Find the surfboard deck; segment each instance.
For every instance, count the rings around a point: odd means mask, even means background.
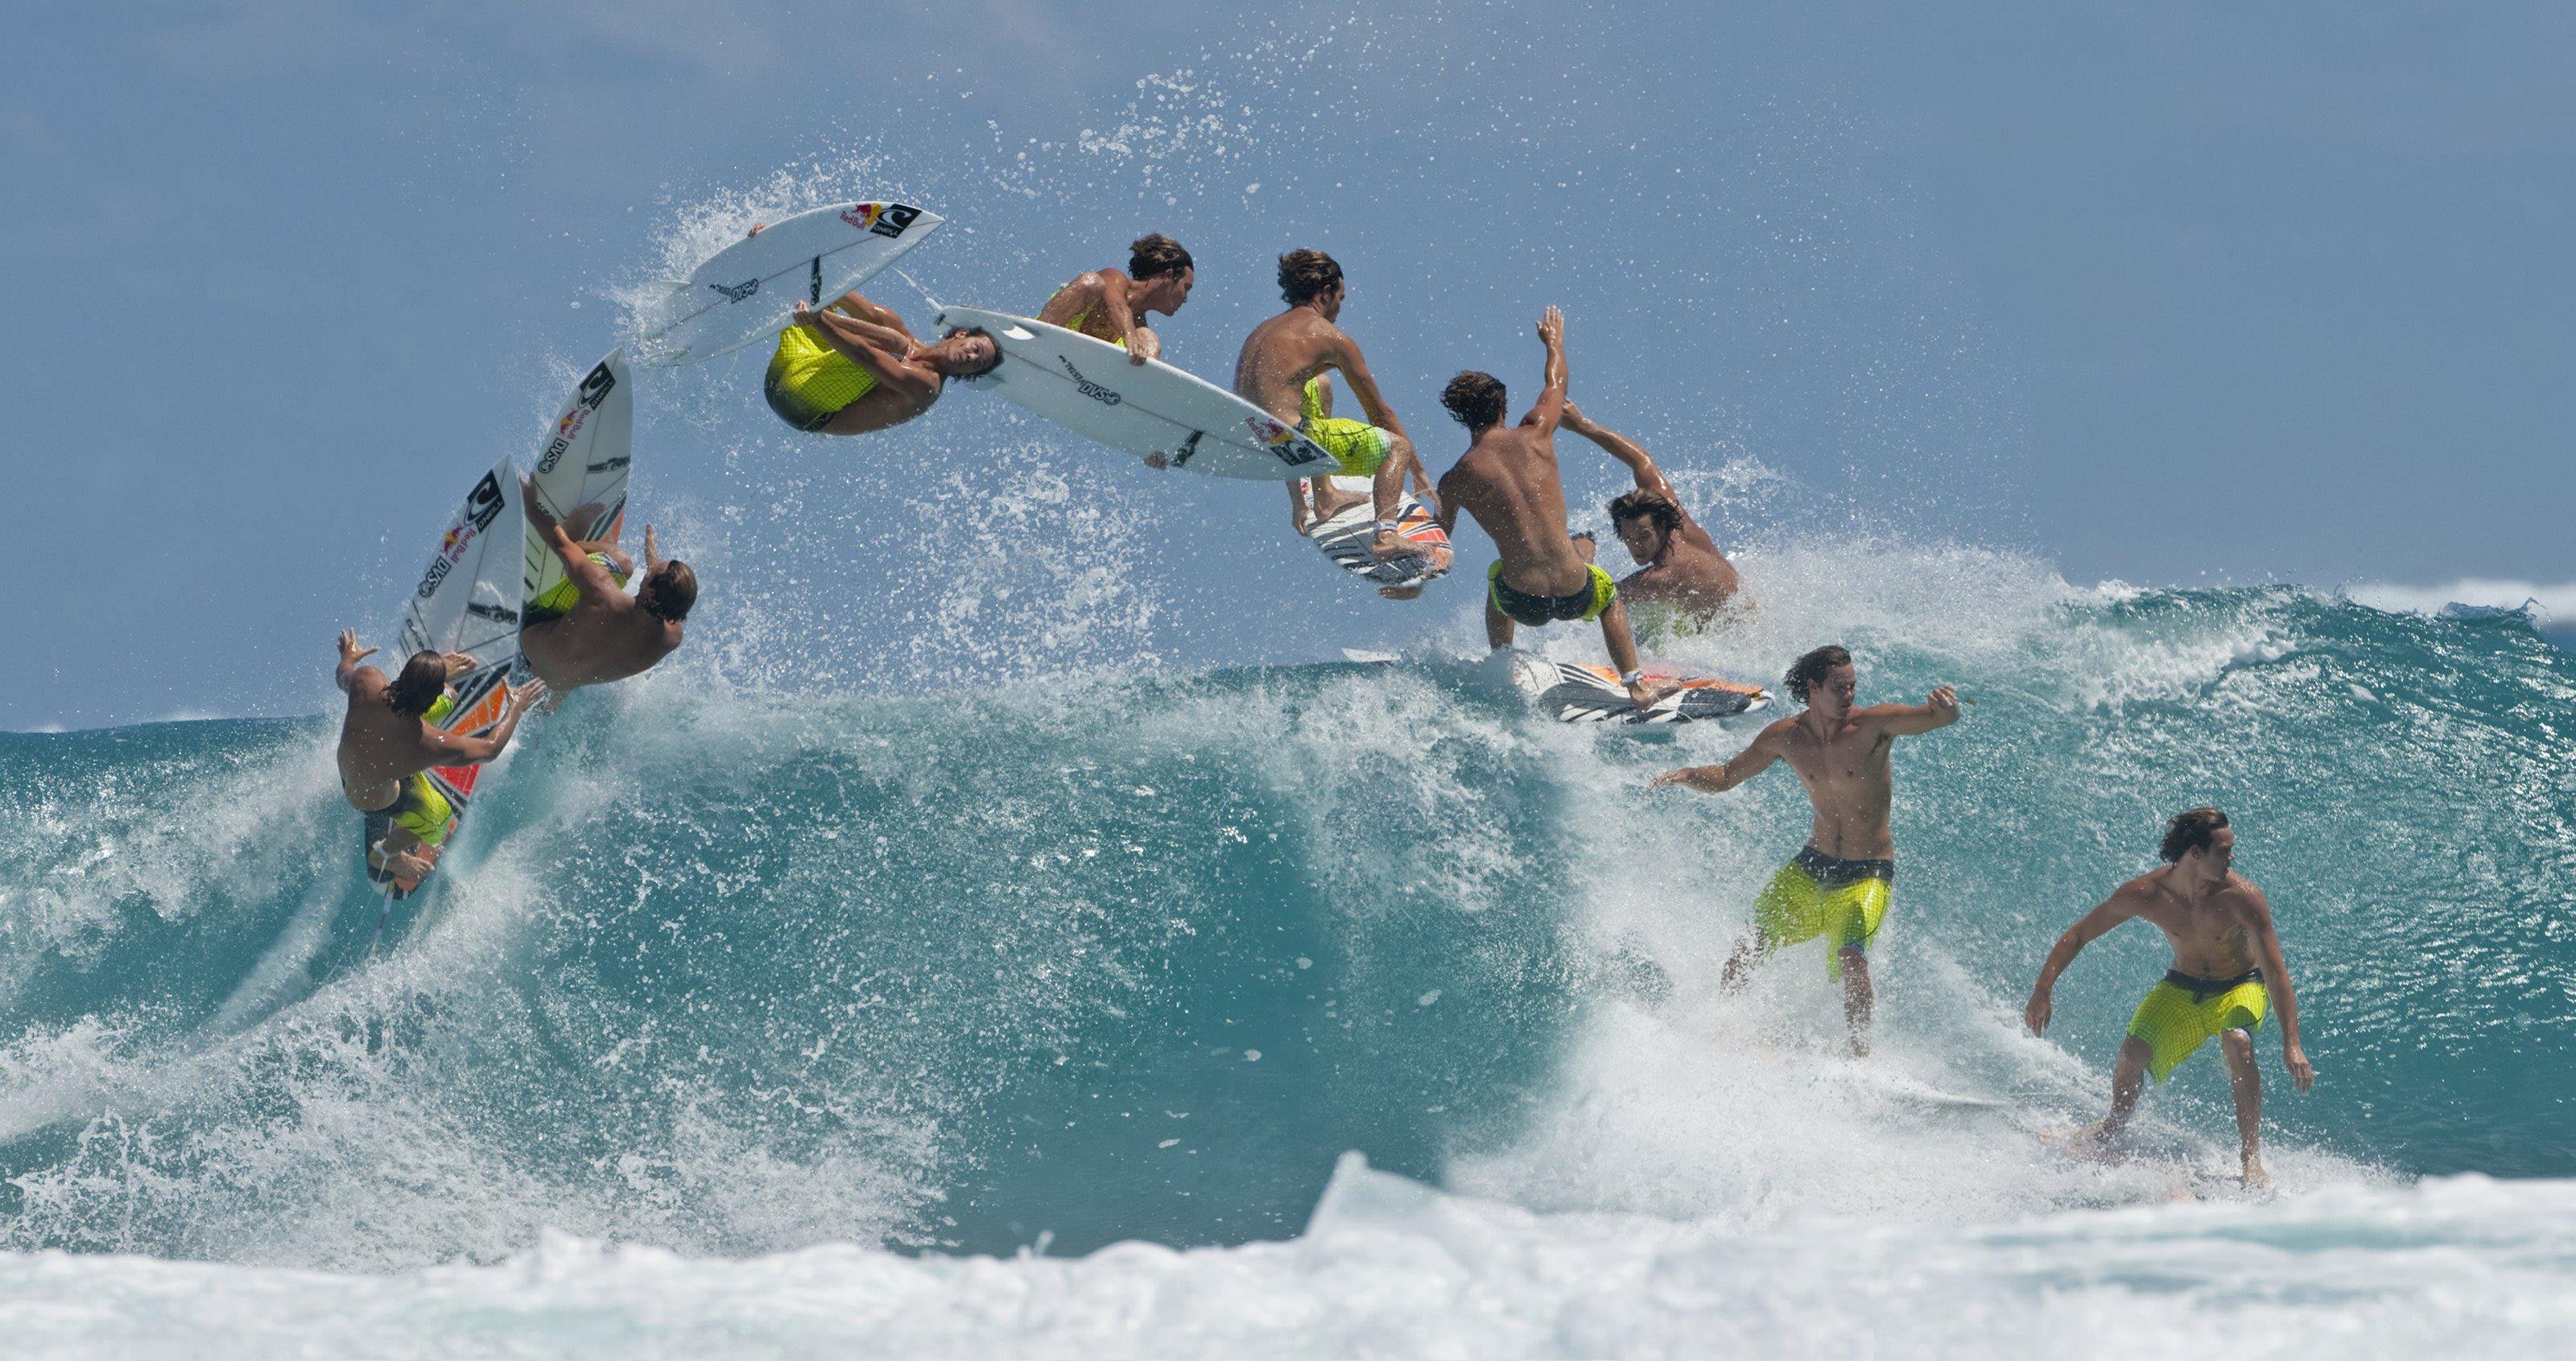
[[[1328,452],[1233,392],[1156,359],[1135,366],[1126,351],[1106,341],[1026,317],[952,305],[938,315],[941,327],[978,327],[993,335],[1005,358],[992,373],[961,381],[969,388],[991,392],[1099,444],[1138,456],[1163,455],[1172,468],[1214,476],[1261,481],[1297,480],[1339,467]]]
[[[820,308],[865,282],[935,231],[945,220],[924,209],[886,199],[819,206],[772,224],[710,256],[683,281],[665,281],[661,296],[638,311],[637,361],[658,366],[698,363],[736,350],[784,330],[797,300]]]
[[[1454,560],[1453,545],[1430,511],[1408,493],[1401,497],[1398,508],[1398,537],[1416,551],[1410,556],[1378,561],[1369,551],[1375,536],[1374,506],[1368,503],[1353,506],[1308,527],[1307,535],[1330,562],[1374,586],[1402,589],[1423,585],[1446,575]],[[1340,488],[1366,494],[1372,489],[1367,479],[1335,478],[1331,480]]]
[[[536,503],[556,519],[576,542],[620,537],[631,458],[633,387],[622,350],[615,350],[587,373],[566,401],[539,446],[530,479]],[[563,562],[521,512],[524,555],[521,592],[523,624],[541,622],[528,616],[527,605],[568,579]]]
[[[1562,663],[1516,647],[1496,653],[1489,663],[1506,669],[1512,686],[1541,712],[1559,722],[1659,725],[1739,719],[1768,710],[1771,698],[1764,688],[1716,676],[1683,674],[1678,668],[1648,660],[1643,666],[1647,680],[1655,685],[1679,680],[1683,688],[1642,710],[1631,702],[1615,671],[1607,665]]]

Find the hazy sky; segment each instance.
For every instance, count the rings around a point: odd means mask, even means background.
[[[1962,4],[1269,6],[1250,18],[1191,4],[734,5],[663,0],[396,7],[314,0],[27,7],[0,56],[0,263],[11,285],[0,328],[10,533],[0,540],[0,727],[316,709],[326,698],[330,637],[344,622],[383,631],[456,495],[501,453],[527,450],[569,376],[617,342],[615,295],[756,213],[869,190],[913,197],[957,224],[910,259],[941,296],[1020,311],[1145,228],[1180,234],[1203,260],[1199,297],[1168,328],[1173,358],[1222,381],[1242,332],[1274,307],[1269,259],[1293,244],[1331,248],[1352,273],[1351,326],[1437,471],[1457,452],[1433,394],[1457,367],[1492,368],[1528,396],[1539,305],[1567,307],[1578,396],[1687,472],[1777,473],[1721,518],[1732,536],[1868,532],[1943,536],[2041,555],[2073,580],[2447,583],[2481,577],[2563,592],[2572,578],[2568,223],[2576,214],[2576,31],[2564,6]],[[992,557],[984,595],[939,599],[936,652],[1154,596],[1136,638],[1183,662],[1316,655],[1404,636],[1473,606],[1467,589],[1408,616],[1347,590],[1278,538],[1283,498],[1264,488],[1150,477],[959,398],[896,436],[826,443],[789,435],[756,402],[757,361],[646,375],[636,490],[641,514],[685,528],[711,557],[710,640],[922,652],[924,576]],[[1152,542],[1105,560],[1059,546],[1085,532]],[[958,508],[1006,538],[960,537]]]

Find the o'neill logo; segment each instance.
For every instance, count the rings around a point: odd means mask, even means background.
[[[738,285],[709,284],[710,288],[724,296],[730,302],[740,302],[757,292],[760,285],[760,279],[754,278]]]
[[[1124,398],[1118,393],[1101,386],[1085,378],[1066,357],[1059,355],[1059,362],[1071,377],[1083,395],[1102,404],[1113,406],[1121,404]]]

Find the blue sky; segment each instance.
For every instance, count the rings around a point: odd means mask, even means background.
[[[747,213],[869,189],[931,202],[958,224],[912,258],[941,297],[1023,310],[1148,227],[1180,234],[1203,259],[1200,295],[1169,328],[1174,359],[1222,379],[1242,331],[1273,307],[1268,260],[1293,244],[1331,248],[1353,273],[1352,326],[1437,469],[1456,453],[1432,394],[1460,366],[1534,381],[1528,319],[1549,300],[1567,307],[1578,396],[1688,471],[1752,459],[1787,490],[1729,515],[1731,534],[1878,531],[1946,536],[2041,554],[2075,580],[2381,582],[2431,591],[2475,577],[2569,598],[2571,214],[2576,207],[2576,22],[2559,6],[2377,4],[2275,11],[2223,5],[1283,5],[1232,15],[1181,3],[1093,6],[986,0],[920,8],[591,2],[393,7],[317,0],[144,3],[19,14],[1,61],[1,449],[17,510],[1,547],[0,726],[89,725],[188,714],[310,712],[326,698],[330,636],[345,622],[382,631],[454,496],[499,454],[529,447],[567,376],[616,342],[616,296]],[[1345,595],[1277,539],[1275,492],[1147,477],[961,401],[882,443],[798,441],[755,405],[756,373],[718,365],[649,376],[637,446],[639,510],[694,534],[734,592],[707,635],[748,653],[772,641],[947,665],[981,647],[1049,661],[1064,616],[1133,604],[1093,579],[1104,565],[1156,604],[1089,640],[1188,662],[1323,655],[1418,634],[1432,620]],[[992,558],[987,595],[942,597],[928,645],[920,573]],[[1092,531],[1136,546],[1103,559],[1045,545]],[[964,516],[1027,540],[1002,549],[958,530]]]

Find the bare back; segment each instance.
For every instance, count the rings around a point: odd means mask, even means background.
[[[2195,899],[2174,866],[2167,865],[2130,880],[2114,894],[2114,901],[2129,914],[2150,922],[2165,934],[2173,954],[2173,969],[2194,976],[2213,979],[2237,977],[2259,966],[2258,930],[2269,914],[2262,908],[2259,892],[2249,880],[2231,871],[2219,888]]]
[[[1792,768],[1808,792],[1814,814],[1810,842],[1820,853],[1842,859],[1885,859],[1894,857],[1891,823],[1893,734],[1860,710],[1830,728],[1811,711],[1772,724],[1756,739]]]
[[[1504,583],[1533,595],[1564,596],[1584,587],[1590,572],[1568,536],[1568,515],[1552,436],[1526,419],[1521,426],[1487,428],[1438,484],[1442,505],[1466,512],[1496,542]]]
[[[1715,611],[1732,599],[1740,588],[1736,570],[1717,548],[1712,538],[1684,513],[1680,527],[1668,538],[1663,553],[1653,562],[1619,582],[1620,594],[1634,601],[1667,604],[1702,616]]]
[[[585,590],[573,610],[562,618],[530,626],[521,635],[522,650],[533,673],[558,695],[585,685],[608,683],[642,673],[675,650],[682,640],[683,625],[662,620],[644,609],[639,601],[619,590],[596,594]]]
[[[349,679],[347,705],[337,751],[337,761],[344,792],[354,806],[370,810],[387,806],[398,800],[400,780],[438,764],[439,754],[426,740],[423,719],[396,713],[385,701],[391,684],[379,668],[359,667]]]
[[[1349,337],[1312,307],[1298,305],[1260,324],[1247,337],[1240,351],[1234,385],[1236,393],[1287,425],[1297,426],[1300,416],[1304,383],[1331,368],[1339,368],[1351,344]]]

